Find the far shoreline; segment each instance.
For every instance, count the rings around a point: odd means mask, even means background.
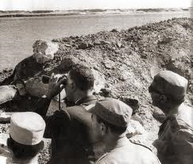
[[[4,11],[0,10],[0,18],[19,17],[37,17],[56,16],[79,16],[83,15],[87,16],[94,15],[109,15],[126,14],[130,14],[132,15],[137,14],[135,15],[142,14],[150,14],[154,13],[154,14],[162,12],[163,13],[171,13],[186,12],[190,12],[190,8],[186,9],[174,9],[170,8],[168,9],[110,9],[106,10],[101,9],[85,10],[74,10],[58,11],[46,10],[28,11]]]

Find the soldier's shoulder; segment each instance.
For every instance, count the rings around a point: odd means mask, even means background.
[[[75,106],[68,107],[63,111],[69,113],[67,114],[74,116],[72,115],[77,115],[82,113],[86,111],[85,110],[82,106],[78,105],[73,105]]]
[[[51,119],[55,121],[53,122],[59,122],[70,121],[71,119],[70,114],[65,110],[59,110],[55,111],[53,115],[49,117]]]
[[[95,164],[112,164],[116,163],[115,160],[112,155],[109,154],[111,153],[106,153],[100,157]]]
[[[153,150],[153,146],[149,144],[146,142],[139,140],[135,140],[137,139],[130,138],[129,141],[134,144],[145,148],[152,152]]]
[[[193,129],[190,125],[180,118],[176,117],[172,117],[170,120],[171,128],[173,132],[180,131],[184,131],[185,133],[185,131],[190,133],[193,134]]]

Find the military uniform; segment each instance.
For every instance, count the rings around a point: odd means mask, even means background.
[[[127,137],[126,136],[126,130],[130,121],[132,113],[132,108],[126,104],[118,100],[110,98],[107,98],[96,103],[95,107],[90,111],[94,114],[93,118],[93,122],[95,123],[96,130],[99,129],[98,134],[100,134],[106,147],[105,147],[108,152],[100,158],[98,160],[95,164],[160,164],[160,163],[157,157],[149,150],[144,146],[141,144],[137,144],[131,143]],[[101,120],[103,121],[98,121]]]
[[[174,115],[172,116],[167,117],[163,124],[161,126],[158,135],[158,139],[154,142],[154,146],[157,148],[158,152],[158,156],[160,160],[163,164],[173,164],[171,163],[180,164],[193,164],[193,130],[191,126],[190,126],[181,119]]]
[[[13,163],[12,160],[13,155],[9,149],[3,144],[1,144],[0,147],[0,163],[3,164],[12,164]]]
[[[19,160],[14,158],[13,153],[8,149],[4,147],[3,150],[1,147],[0,150],[0,164],[38,164],[38,160],[28,161]]]
[[[53,115],[46,118],[45,117],[46,123],[46,128],[45,137],[52,138],[52,155],[51,159],[49,163],[60,164],[60,163],[71,164],[87,164],[91,163],[96,160],[92,151],[92,145],[89,141],[89,131],[92,127],[91,113],[87,112],[88,108],[90,108],[95,105],[96,99],[94,96],[89,96],[78,101],[74,106],[66,108],[65,110],[56,111]],[[42,109],[41,111],[45,114],[45,113]]]
[[[118,139],[116,147],[108,153],[107,153],[100,158],[96,163],[97,164],[160,164],[160,163],[157,157],[149,150],[143,146],[138,144],[133,144],[125,137]]]
[[[1,85],[5,85],[9,84],[14,81],[18,79],[27,80],[31,77],[32,77],[39,72],[43,70],[43,66],[45,65],[36,62],[36,60],[33,56],[29,56],[31,57],[26,58],[16,65],[16,66],[12,75],[10,76],[1,83]]]

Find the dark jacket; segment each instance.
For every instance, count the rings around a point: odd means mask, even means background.
[[[96,99],[94,96],[90,96],[80,100],[75,105],[71,107],[67,107],[67,108],[63,110],[57,111],[51,116],[45,118],[46,122],[46,128],[45,137],[53,138],[52,139],[52,145],[51,143],[52,151],[52,155],[51,159],[49,163],[60,164],[60,163],[71,164],[88,164],[93,162],[91,161],[95,161],[95,158],[92,149],[92,144],[90,143],[89,136],[89,131],[92,127],[91,121],[91,113],[89,113],[86,109],[87,107],[92,106],[96,103]]]
[[[33,56],[34,55],[30,56],[24,59],[16,65],[12,75],[7,78],[2,82],[1,81],[1,85],[7,85],[14,81],[18,80],[19,79],[24,81],[27,80],[43,70],[43,64],[38,63],[37,64],[36,59],[35,60]]]

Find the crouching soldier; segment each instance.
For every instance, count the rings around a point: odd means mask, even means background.
[[[105,146],[106,152],[108,152],[101,157],[95,164],[111,164],[109,163],[118,164],[160,164],[158,158],[148,149],[142,145],[132,143],[127,139],[126,134],[126,130],[131,118],[132,110],[129,106],[122,102],[118,100],[108,98],[110,99],[105,99],[98,102],[96,104],[91,110],[93,123],[93,130],[91,133],[92,139],[97,141],[101,140]]]
[[[0,104],[2,104],[10,101],[19,99],[24,96],[34,96],[41,97],[44,93],[46,89],[46,85],[41,82],[41,76],[39,75],[54,59],[57,52],[59,48],[58,44],[50,41],[37,40],[33,45],[33,55],[30,56],[24,59],[16,65],[15,70],[14,68],[13,74],[8,77],[1,82],[0,83]]]
[[[20,113],[14,113],[11,117],[11,123],[9,131],[9,137],[7,140],[7,146],[3,145],[1,145],[0,152],[0,163],[3,164],[38,164],[38,155],[39,151],[43,149],[44,145],[44,142],[42,141],[45,128],[45,123],[42,117],[39,115],[33,112],[22,112]]]

